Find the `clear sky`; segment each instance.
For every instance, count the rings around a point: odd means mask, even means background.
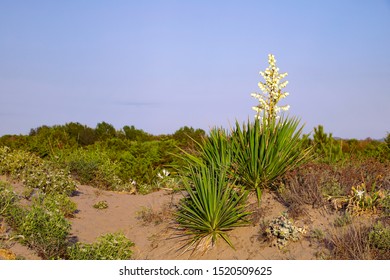
[[[286,79],[289,83],[286,89],[290,94],[282,103],[291,105],[289,114],[300,118],[306,132],[311,132],[316,125],[323,124],[325,131],[342,138],[383,138],[390,129],[390,0],[281,1],[239,0],[135,1],[100,1],[96,0],[42,1],[0,0],[0,134],[28,134],[32,127],[78,122],[93,127],[103,121],[113,124],[118,130],[128,124],[153,134],[170,134],[183,126],[206,129],[216,126],[228,127],[237,120],[242,121],[253,118],[254,112],[251,107],[258,104],[250,93],[259,91],[257,85],[262,79],[258,72],[268,67],[268,53],[274,54],[281,72],[288,72]]]

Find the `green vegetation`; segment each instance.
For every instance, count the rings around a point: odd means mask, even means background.
[[[70,192],[72,183],[64,181],[70,176],[82,184],[89,184],[99,188],[110,190],[135,192],[140,188],[143,194],[156,190],[155,185],[162,181],[157,176],[164,168],[168,169],[172,166],[182,164],[176,155],[181,153],[181,149],[188,151],[195,152],[197,148],[193,140],[201,141],[206,136],[203,130],[185,126],[171,135],[165,135],[153,136],[132,126],[124,126],[122,130],[117,130],[110,124],[103,122],[98,124],[95,129],[76,123],[69,123],[64,125],[44,126],[31,130],[30,135],[26,136],[7,135],[0,138],[0,174],[9,175],[16,179],[25,180],[29,185],[43,184],[40,188],[59,189],[67,188],[59,185],[67,183]],[[62,170],[63,175],[59,174],[53,174],[57,170]],[[50,186],[44,186],[48,180]],[[54,176],[54,178],[47,178],[47,176]]]
[[[126,260],[130,259],[133,253],[131,249],[134,245],[134,243],[127,239],[125,235],[121,233],[109,233],[98,238],[97,241],[91,244],[83,243],[78,242],[71,246],[67,250],[67,258],[70,260]]]
[[[29,152],[21,150],[12,150],[7,147],[0,147],[0,174],[8,175],[12,178],[22,181],[26,187],[30,189],[30,195],[33,189],[38,189],[46,193],[59,193],[70,194],[76,190],[76,184],[67,171],[56,167],[54,163],[45,160]]]
[[[306,229],[295,226],[292,220],[288,219],[285,213],[269,222],[268,226],[265,231],[267,238],[273,241],[273,245],[274,245],[282,249],[282,248],[286,246],[289,241],[298,241],[306,231]]]
[[[210,166],[201,165],[191,167],[189,171],[188,177],[185,178],[184,183],[188,195],[181,203],[181,207],[177,215],[180,225],[183,229],[184,235],[188,235],[190,240],[189,244],[194,245],[194,249],[206,250],[214,244],[220,236],[233,248],[233,245],[228,237],[227,232],[235,227],[241,226],[245,224],[244,218],[250,213],[245,211],[247,192],[235,189],[233,184],[228,180],[226,170],[216,168],[212,165]]]
[[[370,232],[368,237],[370,246],[373,248],[377,249],[381,252],[386,253],[390,256],[390,227],[388,226],[386,227],[383,223],[379,222],[375,224]]]
[[[71,228],[70,223],[65,218],[62,213],[51,207],[46,207],[49,205],[43,205],[35,202],[32,207],[28,210],[27,214],[20,225],[18,231],[23,237],[23,242],[36,251],[42,258],[47,259],[60,258],[64,256],[68,243],[67,239]]]
[[[144,195],[160,190],[183,191],[184,195],[176,210],[175,220],[187,242],[188,248],[205,250],[216,244],[218,239],[222,239],[234,248],[228,232],[236,227],[247,225],[250,213],[247,199],[250,194],[256,194],[258,202],[256,212],[260,209],[264,189],[274,192],[281,203],[286,206],[289,217],[298,218],[306,213],[308,207],[318,208],[322,207],[337,214],[333,224],[336,228],[334,232],[313,232],[329,249],[330,258],[347,259],[385,258],[388,251],[390,204],[390,133],[381,141],[376,140],[336,139],[320,125],[314,129],[313,137],[303,134],[299,118],[278,114],[289,109],[288,105],[278,106],[278,102],[289,95],[281,90],[288,84],[281,81],[288,73],[279,74],[275,58],[270,54],[268,68],[261,74],[265,81],[259,83],[260,93],[252,93],[257,102],[255,119],[242,124],[236,122],[230,131],[220,128],[212,129],[207,135],[203,130],[185,126],[170,135],[151,135],[128,124],[117,131],[111,123],[99,122],[94,129],[76,122],[63,125],[43,126],[31,130],[29,135],[7,135],[0,138],[0,174],[22,184],[25,190],[17,195],[11,186],[0,181],[0,215],[14,231],[19,240],[35,250],[43,259],[129,259],[132,255],[131,247],[135,245],[121,234],[109,234],[101,237],[94,244],[71,244],[69,240],[70,224],[68,219],[73,216],[78,207],[68,198],[77,192],[76,184],[88,184],[100,189]],[[268,237],[277,237],[284,244],[288,239],[295,240],[302,231],[291,224],[284,216],[274,219],[268,226]],[[145,209],[138,213],[144,223],[161,223],[167,214]],[[361,226],[356,224],[356,216],[368,216],[375,222],[371,225]],[[99,201],[93,206],[98,209],[108,208],[107,201]],[[27,200],[27,205],[19,203],[23,199]]]
[[[303,143],[300,136],[302,128],[297,129],[299,122],[295,119],[288,119],[277,121],[273,119],[266,122],[264,118],[262,124],[257,118],[253,124],[249,123],[241,129],[238,122],[232,136],[235,172],[239,181],[245,186],[256,191],[260,203],[262,188],[270,187],[288,171],[294,169],[307,160],[310,152],[310,148],[302,149]]]
[[[94,204],[93,207],[96,209],[103,210],[101,209],[106,209],[108,208],[108,204],[107,201],[103,200],[104,201],[100,201]]]

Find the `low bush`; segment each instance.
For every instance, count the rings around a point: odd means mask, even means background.
[[[17,196],[8,183],[1,181],[0,182],[0,216],[9,213],[10,208],[17,202],[18,198]]]
[[[94,204],[93,207],[93,208],[101,210],[103,209],[107,209],[108,208],[108,204],[107,201],[103,200],[104,201],[100,201]]]
[[[386,224],[377,221],[375,224],[371,225],[355,224],[353,223],[346,227],[335,230],[325,239],[325,243],[330,251],[331,259],[336,260],[388,260],[390,257],[390,228],[387,222]]]
[[[14,192],[9,184],[0,180],[0,216],[3,216],[7,222],[10,227],[14,228],[18,228],[21,224],[27,213],[27,210],[18,205],[19,199],[18,195]]]
[[[34,203],[26,215],[19,227],[18,232],[24,237],[23,242],[33,249],[44,259],[54,259],[61,258],[65,255],[68,242],[68,236],[70,232],[70,223],[66,220],[61,212],[59,212],[57,208],[51,209],[37,203]]]
[[[36,195],[33,199],[33,204],[40,205],[46,209],[62,214],[65,217],[70,218],[68,217],[73,217],[76,210],[77,210],[77,206],[75,202],[71,201],[71,200],[67,195],[58,193],[51,193],[47,194],[44,193]]]
[[[102,189],[120,191],[130,191],[135,187],[129,182],[125,182],[117,176],[120,172],[120,166],[116,161],[112,161],[106,152],[98,150],[93,150],[77,149],[67,157],[65,161],[66,165],[75,178],[83,184],[89,184]]]
[[[370,231],[370,226],[358,225],[352,223],[349,226],[336,229],[330,233],[325,242],[331,254],[330,258],[334,260],[367,260],[372,259],[370,248],[368,240],[368,235]]]
[[[278,196],[282,203],[286,205],[292,212],[296,211],[304,205],[309,205],[315,208],[324,206],[327,202],[322,191],[323,178],[318,177],[319,166],[310,164],[306,164],[287,173],[281,181],[281,183],[278,189]]]
[[[379,221],[380,222],[377,222],[369,233],[368,237],[369,243],[372,249],[377,251],[376,252],[376,258],[388,260],[390,257],[390,227],[388,224],[387,226],[383,223]]]
[[[352,223],[352,216],[348,213],[350,212],[345,212],[340,216],[335,218],[334,222],[334,226],[339,227],[343,227]]]
[[[76,190],[76,184],[67,171],[57,168],[53,163],[46,161],[31,153],[20,150],[12,150],[7,147],[0,147],[0,174],[4,174],[10,176],[14,179],[21,180],[25,186],[31,189],[38,189],[46,193],[63,193],[69,195]]]
[[[67,258],[70,260],[126,260],[130,259],[133,253],[131,249],[134,245],[124,234],[120,233],[109,233],[98,238],[96,242],[91,244],[82,243],[78,242],[73,245],[68,247],[67,252]]]
[[[269,222],[268,226],[265,230],[265,234],[268,239],[274,243],[272,244],[280,249],[285,247],[289,241],[297,241],[302,238],[302,237],[306,232],[306,230],[295,225],[292,220],[288,218],[286,214],[282,214]]]

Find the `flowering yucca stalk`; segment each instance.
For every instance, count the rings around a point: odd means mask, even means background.
[[[259,82],[258,85],[262,93],[252,93],[251,96],[257,99],[259,102],[259,104],[251,108],[256,111],[256,118],[265,118],[269,121],[272,119],[278,118],[278,114],[281,111],[287,111],[290,106],[288,105],[281,106],[277,106],[278,102],[283,98],[287,97],[290,94],[287,92],[282,92],[282,89],[286,87],[288,83],[288,81],[281,82],[281,80],[287,76],[287,73],[279,74],[279,69],[276,65],[276,61],[274,55],[269,54],[268,58],[269,66],[264,72],[260,71],[261,76],[264,78],[265,82]]]

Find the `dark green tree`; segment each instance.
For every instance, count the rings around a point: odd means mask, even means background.
[[[98,139],[102,141],[103,140],[109,139],[115,137],[116,137],[116,131],[113,125],[105,122],[100,122],[102,123],[98,123],[95,129],[95,132]]]
[[[196,146],[195,142],[200,143],[202,142],[202,139],[206,137],[206,134],[204,130],[200,129],[195,129],[192,127],[185,126],[183,127],[182,127],[178,130],[172,135],[173,138],[177,143],[180,148],[187,150],[191,150],[195,148]]]
[[[144,130],[136,129],[133,125],[129,126],[127,125],[122,128],[125,135],[125,138],[131,141],[143,141],[148,140],[151,138],[149,134],[143,131]]]
[[[343,157],[341,141],[340,143],[333,138],[332,133],[328,134],[324,132],[324,129],[322,125],[318,125],[318,127],[314,128],[314,138],[313,142],[314,148],[314,152],[319,156],[320,160],[329,161],[337,161]]]

